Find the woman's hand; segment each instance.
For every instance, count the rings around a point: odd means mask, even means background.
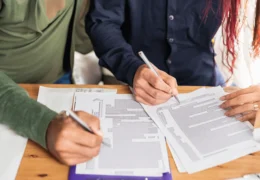
[[[255,119],[257,111],[259,110],[260,106],[260,87],[259,85],[257,86],[252,86],[246,89],[239,90],[235,92],[228,95],[222,97],[220,100],[225,101],[220,107],[224,109],[228,109],[226,113],[226,115],[231,117],[234,116],[238,116],[237,119],[241,121],[246,121],[250,120]]]

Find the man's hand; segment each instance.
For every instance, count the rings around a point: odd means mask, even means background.
[[[260,86],[252,86],[248,88],[236,91],[221,98],[221,100],[225,101],[220,107],[224,109],[229,109],[226,113],[227,116],[230,116],[243,115],[237,119],[244,121],[253,120],[256,118],[256,114],[260,106]]]
[[[157,105],[163,103],[167,101],[173,96],[178,94],[177,87],[178,86],[175,78],[162,71],[159,70],[155,67],[154,67],[160,77],[158,77],[146,66],[148,65],[143,65],[138,68],[138,69],[135,75],[133,84],[134,92],[135,97],[137,101],[147,105]]]
[[[67,165],[74,165],[85,162],[90,160],[99,154],[101,144],[102,140],[102,134],[100,130],[100,123],[99,119],[91,115],[84,112],[75,112],[82,120],[86,122],[95,133],[100,135],[94,135],[86,131],[82,128],[75,122],[69,117],[65,117],[64,119],[58,118],[54,119],[50,124],[47,131],[47,147],[51,154],[55,157],[61,162]]]

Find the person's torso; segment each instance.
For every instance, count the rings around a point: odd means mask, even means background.
[[[65,50],[70,51],[72,48],[65,48],[68,41],[68,37],[72,38],[72,32],[70,29],[74,29],[74,25],[70,23],[73,22],[73,12],[76,2],[82,4],[77,6],[76,13],[79,17],[80,13],[78,7],[86,5],[87,0],[80,0],[76,1],[72,0],[0,0],[3,4],[0,13],[0,70],[4,72],[17,83],[51,83],[55,81],[64,74],[64,64],[63,66]],[[66,52],[66,58],[70,59],[70,52]],[[70,40],[70,45],[72,44],[71,39]]]
[[[218,1],[213,1],[212,8],[204,22],[203,19],[203,15],[206,5],[206,0],[162,0],[158,1],[150,0],[126,0],[125,23],[122,28],[125,39],[131,44],[135,53],[142,50],[155,65],[162,70],[166,71],[177,79],[180,85],[215,85],[214,78],[214,54],[211,41],[220,26],[221,18],[218,13]]]

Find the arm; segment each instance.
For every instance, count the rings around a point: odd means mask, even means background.
[[[100,64],[113,72],[116,78],[127,83],[134,88],[134,92],[136,100],[145,104],[151,105],[160,104],[167,101],[173,95],[177,95],[177,87],[176,79],[163,72],[158,70],[161,77],[160,78],[154,75],[152,71],[148,69],[144,62],[137,57],[134,53],[131,45],[127,43],[122,34],[121,28],[125,20],[125,12],[126,0],[91,0],[90,10],[86,20],[86,29],[92,41],[96,53],[100,59]]]
[[[102,134],[100,131],[99,119],[91,115],[84,112],[76,112],[79,116],[81,118],[99,135],[94,135],[87,132],[79,126],[70,118],[61,116],[34,100],[29,98],[27,93],[2,72],[0,70],[0,124],[4,124],[8,126],[19,134],[25,136],[38,143],[45,148],[48,148],[49,152],[61,162],[68,165],[73,165],[85,162],[97,156],[99,152],[102,140]]]
[[[137,70],[143,63],[134,53],[131,46],[127,43],[122,34],[121,27],[124,22],[125,18],[125,6],[126,0],[91,0],[90,11],[86,18],[86,30],[90,37],[92,41],[95,51],[97,55],[100,59],[100,65],[105,67],[109,69],[116,77],[118,79],[129,84],[129,85],[133,85],[134,76]]]
[[[29,138],[34,141],[38,143],[46,149],[46,133],[48,126],[51,121],[57,114],[43,105],[28,97],[28,94],[20,87],[15,83],[7,76],[2,72],[0,70],[0,123],[6,125],[21,135]]]

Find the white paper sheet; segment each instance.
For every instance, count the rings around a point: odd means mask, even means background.
[[[27,141],[27,139],[20,136],[19,136],[11,130],[5,126],[4,125],[0,125],[0,145],[1,143],[0,150],[0,180],[15,180],[16,175],[24,153],[26,147]]]
[[[182,163],[174,149],[169,142],[167,142],[171,153],[173,158],[175,162],[175,164],[177,168],[177,170],[181,173],[186,173],[187,172],[185,168],[182,164]]]
[[[38,98],[38,102],[39,102],[45,105],[51,109],[58,113],[64,110],[67,110],[72,108],[73,99],[74,95],[75,92],[90,93],[101,93],[116,94],[118,90],[114,89],[94,88],[49,88],[41,86],[39,89]]]
[[[192,173],[207,169],[230,161],[246,155],[260,150],[259,144],[253,139],[252,128],[249,123],[243,123],[238,121],[234,118],[229,118],[224,115],[224,111],[218,107],[221,103],[219,99],[225,92],[221,88],[213,88],[209,89],[201,89],[193,93],[190,93],[188,99],[182,101],[181,106],[173,99],[162,105],[150,107],[150,106],[143,105],[146,111],[158,126],[166,137],[171,147],[173,148],[185,169],[190,173]]]
[[[151,119],[147,115],[141,105],[135,101],[131,95],[103,95],[101,94],[93,96],[88,94],[75,93],[75,110],[83,110],[92,114],[100,118],[101,122],[101,128],[104,134],[104,140],[112,145],[111,148],[104,146],[101,149],[100,155],[91,161],[89,162],[77,165],[76,170],[77,174],[128,175],[133,176],[156,176],[161,177],[164,172],[168,172],[170,171],[165,139],[161,132]]]

